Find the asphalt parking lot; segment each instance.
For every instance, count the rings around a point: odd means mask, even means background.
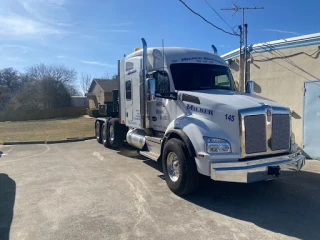
[[[82,142],[47,145],[30,145],[0,146],[0,239],[7,239],[10,231],[10,239],[28,239],[32,240],[43,239],[214,239],[320,239],[320,161],[308,161],[303,171],[293,176],[274,181],[251,184],[240,184],[205,181],[199,191],[194,195],[182,198],[171,193],[162,177],[160,167],[154,162],[138,156],[133,149],[129,150],[125,148],[120,151],[106,149],[94,140]]]

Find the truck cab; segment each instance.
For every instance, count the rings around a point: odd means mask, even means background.
[[[305,158],[298,149],[291,128],[291,117],[289,109],[271,100],[253,94],[250,82],[248,86],[248,92],[239,92],[226,62],[216,54],[196,49],[175,47],[148,48],[143,38],[143,49],[136,51],[120,60],[119,68],[120,82],[118,92],[119,97],[115,100],[118,104],[118,115],[104,119],[97,119],[96,126],[97,138],[110,142],[110,136],[117,136],[119,144],[125,141],[140,150],[140,154],[157,161],[161,162],[166,181],[170,189],[178,195],[184,195],[192,192],[198,187],[200,174],[211,177],[215,181],[239,182],[246,183],[267,180],[298,171],[302,168],[305,162]],[[111,121],[116,122],[110,131]]]

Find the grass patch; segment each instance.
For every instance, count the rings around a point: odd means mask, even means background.
[[[63,140],[69,138],[78,138],[89,137],[94,136],[94,125],[95,119],[88,118],[82,117],[76,118],[60,119],[42,120],[32,121],[10,122],[0,122],[0,144],[4,142],[13,141],[35,141],[37,140],[42,141],[59,140]]]

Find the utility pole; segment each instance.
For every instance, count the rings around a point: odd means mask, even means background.
[[[248,69],[247,65],[248,61],[248,55],[247,42],[248,24],[244,24],[244,28],[243,32],[244,36],[244,90],[246,90],[246,86],[248,79]]]
[[[239,65],[239,90],[242,91],[243,91],[244,87],[243,89],[243,71],[244,73],[243,64],[243,59],[242,54],[243,44],[244,46],[242,35],[243,37],[243,29],[241,25],[238,26],[240,33],[240,45],[239,52],[240,50]]]
[[[234,6],[233,8],[223,8],[220,10],[230,10],[234,11],[233,16],[240,10],[242,11],[242,20],[240,38],[240,62],[239,66],[240,72],[239,70],[240,77],[239,82],[240,80],[240,90],[245,92],[245,88],[247,80],[247,24],[244,23],[245,15],[245,11],[248,10],[258,10],[265,9],[262,7],[258,7],[260,8],[254,7],[253,8],[247,7],[240,7],[236,5],[236,4],[232,2]],[[245,64],[240,64],[243,63]]]

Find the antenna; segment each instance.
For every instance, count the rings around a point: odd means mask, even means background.
[[[216,49],[215,45],[211,45],[212,49],[214,54],[218,54],[217,47]]]
[[[240,85],[240,89],[245,92],[245,88],[247,80],[247,27],[248,25],[244,23],[245,11],[248,10],[258,10],[265,9],[262,7],[241,7],[237,6],[233,1],[232,3],[234,7],[232,8],[223,8],[220,10],[230,10],[234,11],[232,16],[234,16],[238,11],[242,11],[242,23],[240,27],[239,25],[240,33],[240,64],[239,62],[240,75],[239,80],[241,84]]]
[[[163,64],[163,73],[164,71],[165,66],[164,65],[165,65],[164,52],[164,41],[162,38],[162,52]]]

